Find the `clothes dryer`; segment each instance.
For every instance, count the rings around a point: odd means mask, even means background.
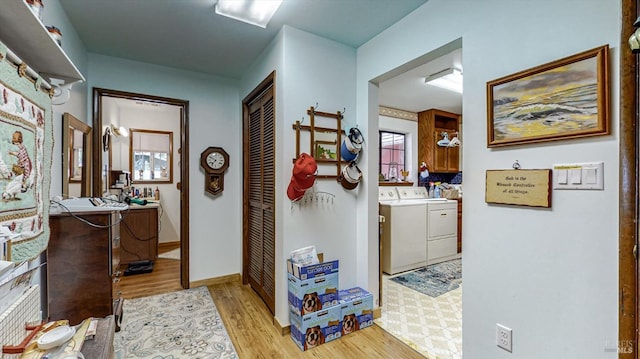
[[[457,253],[457,201],[444,198],[429,198],[426,187],[397,187],[399,200],[406,203],[412,202],[414,203],[418,202],[427,204],[427,217],[425,217],[427,232],[425,238],[426,243],[427,265],[433,264],[453,259],[459,257]]]
[[[399,192],[403,187],[379,187],[379,214],[385,217],[381,227],[381,263],[382,271],[388,274],[393,274],[426,266],[427,262],[427,203],[423,200],[406,198],[400,199]]]

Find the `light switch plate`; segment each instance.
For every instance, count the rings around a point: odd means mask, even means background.
[[[556,189],[579,190],[603,190],[604,188],[603,180],[604,174],[604,162],[591,162],[589,163],[555,164],[553,166],[553,188]]]

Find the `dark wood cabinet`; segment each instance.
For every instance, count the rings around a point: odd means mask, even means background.
[[[418,112],[418,164],[422,162],[426,163],[429,171],[435,173],[457,173],[459,170],[459,147],[446,147],[438,146],[437,142],[443,138],[443,134],[446,132],[450,141],[454,136],[459,135],[460,125],[460,115],[436,109]]]
[[[156,260],[158,252],[158,207],[149,205],[142,207],[131,207],[129,211],[123,212],[123,216],[121,224],[121,240],[120,263],[124,265],[132,262],[144,260]]]
[[[74,213],[74,217],[68,213],[50,215],[50,237],[47,253],[47,296],[49,320],[68,319],[71,325],[76,325],[88,317],[105,317],[112,314],[117,314],[114,309],[119,306],[119,294],[114,286],[119,279],[119,216],[118,212],[89,212],[85,213]]]

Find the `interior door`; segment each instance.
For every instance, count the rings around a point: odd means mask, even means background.
[[[275,172],[275,119],[273,77],[270,77],[249,96],[243,101],[244,133],[244,143],[245,149],[244,160],[245,166],[244,183],[244,214],[245,222],[243,246],[243,281],[254,289],[264,301],[273,315],[275,311]]]

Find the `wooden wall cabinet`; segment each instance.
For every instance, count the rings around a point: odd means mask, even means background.
[[[129,211],[123,214],[120,231],[121,237],[120,264],[125,265],[135,261],[148,260],[156,261],[158,253],[158,207],[150,205],[144,206],[131,206]]]
[[[101,318],[113,314],[119,315],[116,310],[121,302],[117,288],[119,277],[119,212],[88,212],[74,214],[98,226],[94,227],[81,221],[68,213],[50,215],[50,237],[47,253],[47,296],[49,320],[68,319],[71,325],[76,325],[86,318],[93,317]]]
[[[418,113],[418,164],[422,162],[426,163],[429,171],[435,173],[455,173],[459,172],[459,147],[446,147],[438,146],[437,142],[443,138],[442,133],[447,132],[450,140],[460,131],[460,115],[436,109],[431,109]]]

